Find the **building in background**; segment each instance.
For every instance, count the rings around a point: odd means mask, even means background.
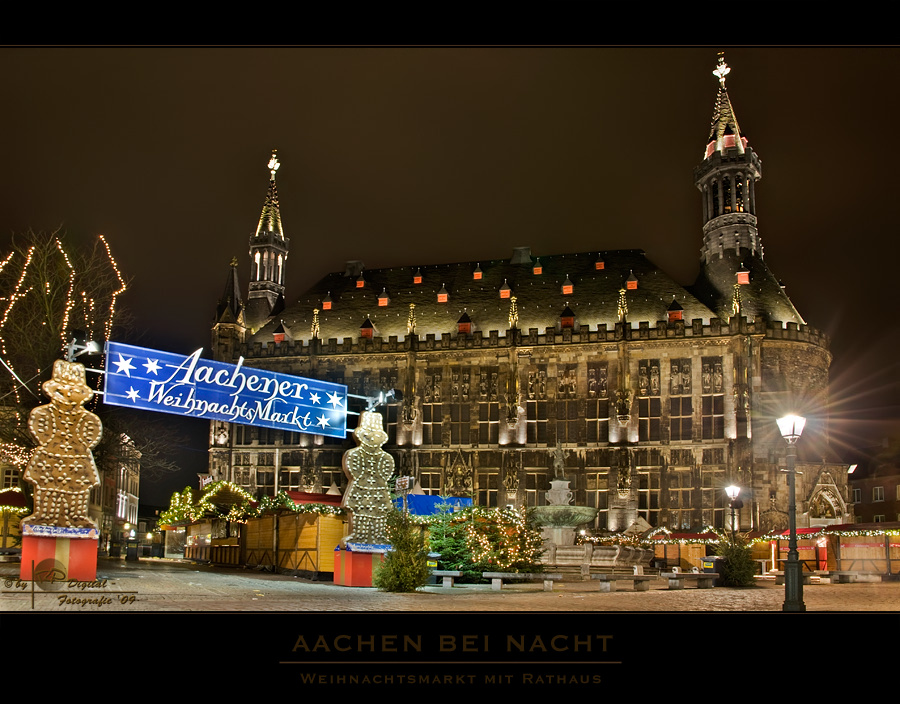
[[[496,260],[433,265],[424,262],[373,271],[353,260],[287,304],[284,294],[289,241],[283,234],[275,180],[278,161],[272,157],[268,193],[257,230],[250,238],[251,275],[248,298],[243,299],[234,260],[211,332],[214,354],[219,360],[304,376],[345,384],[351,394],[371,396],[393,388],[402,392],[402,401],[383,407],[391,452],[400,474],[413,476],[425,494],[471,495],[478,505],[542,505],[554,473],[570,478],[576,503],[599,508],[595,530],[623,530],[640,521],[676,530],[725,525],[728,501],[723,489],[734,482],[743,488],[739,528],[766,530],[789,525],[784,443],[774,418],[792,410],[808,417],[807,429],[798,446],[798,526],[850,522],[846,468],[829,448],[827,422],[829,351],[826,337],[807,325],[765,262],[758,226],[757,182],[762,176],[761,160],[741,132],[725,86],[727,67],[722,60],[715,72],[720,81],[710,134],[693,177],[702,202],[701,268],[695,285],[682,287],[638,250],[544,253],[520,247]],[[345,485],[340,458],[351,442],[214,421],[210,433],[210,474],[263,496],[286,490],[322,492]]]
[[[105,444],[105,452],[96,457],[100,482],[90,492],[89,514],[97,523],[100,529],[100,552],[107,552],[112,556],[120,556],[122,545],[138,537],[138,513],[140,486],[141,453],[136,448],[132,439],[124,434],[120,434],[117,442]]]
[[[880,523],[900,521],[900,472],[898,448],[895,440],[893,444],[886,440],[883,445],[864,452],[849,478],[850,488],[850,499],[853,505],[856,521],[862,523]]]

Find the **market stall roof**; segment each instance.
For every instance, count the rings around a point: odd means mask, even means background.
[[[690,532],[676,533],[660,532],[650,537],[651,540],[680,540],[691,541],[689,540],[704,541],[717,540],[721,537],[718,534],[710,532],[698,533],[688,533]]]
[[[311,493],[288,490],[286,492],[289,498],[296,504],[324,504],[337,506],[341,505],[342,499],[341,495],[321,493]]]
[[[27,508],[27,499],[24,493],[16,488],[9,487],[0,491],[0,507],[10,507],[15,509],[22,508]]]
[[[832,532],[836,533],[841,532],[868,531],[893,531],[900,530],[900,521],[892,521],[888,522],[874,522],[862,523],[840,524],[830,525],[824,528],[825,532]]]

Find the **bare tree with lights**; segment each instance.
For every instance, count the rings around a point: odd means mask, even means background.
[[[88,339],[102,342],[108,339],[121,316],[117,300],[128,286],[104,237],[100,236],[91,247],[73,247],[67,243],[64,233],[57,231],[49,233],[29,231],[12,237],[11,250],[0,261],[0,397],[7,408],[29,408],[40,402],[40,385],[49,378],[54,361],[64,356],[74,331],[79,331]]]

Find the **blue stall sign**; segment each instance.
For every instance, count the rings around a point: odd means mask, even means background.
[[[235,365],[200,358],[201,349],[188,356],[137,347],[120,343],[107,342],[104,399],[107,404],[193,417],[341,438],[346,437],[346,416],[347,386],[253,368],[243,368],[243,357]]]

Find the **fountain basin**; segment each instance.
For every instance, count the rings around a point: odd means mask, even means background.
[[[569,505],[547,505],[535,507],[533,513],[535,523],[542,527],[573,528],[594,520],[599,510],[593,507]]]

